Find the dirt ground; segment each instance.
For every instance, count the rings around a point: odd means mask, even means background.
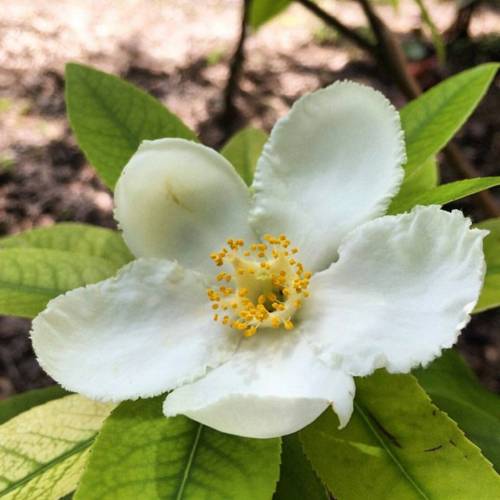
[[[208,0],[202,3],[184,0],[64,0],[56,2],[48,0],[0,0],[2,15],[0,22],[0,235],[11,234],[31,228],[69,220],[113,227],[111,195],[99,181],[77,147],[65,116],[63,69],[67,61],[82,62],[119,75],[149,91],[197,131],[206,145],[219,146],[227,137],[229,131],[219,128],[216,118],[221,109],[221,94],[227,75],[227,64],[237,36],[240,1],[234,0]],[[234,127],[251,124],[268,130],[299,96],[337,79],[350,78],[373,85],[381,90],[399,107],[404,103],[403,97],[383,71],[329,31],[316,19],[297,5],[248,39],[246,64],[236,103],[240,113]],[[484,7],[474,18],[470,30],[474,40],[451,48],[446,71],[438,67],[430,44],[421,41],[419,15],[414,2],[402,1],[398,12],[387,6],[380,9],[389,24],[403,36],[407,50],[416,59],[410,66],[425,87],[435,83],[439,77],[485,61],[500,59],[500,41],[492,35],[500,23],[499,13]],[[30,321],[14,318],[0,318],[0,398],[51,383],[34,360],[28,336]],[[497,79],[481,106],[458,137],[464,153],[484,175],[500,175],[500,83]],[[500,391],[500,336],[500,313],[493,311],[475,316],[461,337],[459,347],[484,384],[492,390]],[[360,12],[352,2],[322,2],[347,23],[357,27],[364,23]],[[429,3],[440,30],[451,24],[454,13],[452,3]],[[486,217],[472,198],[456,205],[477,221]],[[458,179],[456,173],[445,166],[441,174],[445,181]]]

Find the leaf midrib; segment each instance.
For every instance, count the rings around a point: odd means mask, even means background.
[[[408,482],[420,497],[426,500],[431,500],[406,469],[404,465],[393,451],[391,446],[381,434],[373,425],[370,419],[360,404],[354,401],[355,410],[357,411],[368,429],[375,437],[396,467],[399,469],[403,476]]]
[[[68,289],[63,289],[48,287],[40,287],[28,285],[20,284],[15,284],[8,282],[0,280],[0,290],[2,288],[16,291],[44,295],[50,294],[55,295],[59,295],[65,293]]]
[[[41,475],[49,469],[63,462],[70,457],[76,454],[84,451],[92,445],[95,439],[97,434],[94,434],[92,437],[80,442],[72,448],[49,461],[25,476],[23,478],[12,483],[7,488],[0,492],[0,497],[3,497],[16,489],[28,483],[33,479]]]
[[[131,128],[128,127],[123,121],[119,120],[111,107],[110,107],[97,88],[83,76],[80,81],[84,84],[101,107],[107,119],[111,121],[116,128],[121,131],[122,135],[126,140],[129,146],[132,151],[136,149],[140,140]]]
[[[185,488],[190,474],[196,453],[198,449],[200,439],[204,425],[199,424],[192,446],[190,454],[184,472],[181,483],[179,486],[178,492],[175,500],[181,500],[183,497]]]

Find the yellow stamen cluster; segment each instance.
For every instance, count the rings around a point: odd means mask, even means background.
[[[290,248],[290,242],[285,235],[275,236],[265,235],[263,239],[266,243],[255,243],[246,248],[243,240],[229,239],[226,247],[210,255],[215,265],[219,267],[231,265],[233,272],[221,271],[216,277],[217,287],[208,289],[207,294],[214,311],[213,319],[242,332],[247,337],[253,336],[259,327],[266,328],[284,328],[289,331],[294,328],[292,317],[309,295],[308,289],[311,273],[304,270],[303,266],[296,258],[299,248]]]

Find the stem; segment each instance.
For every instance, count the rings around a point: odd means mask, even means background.
[[[444,35],[448,44],[452,44],[460,39],[467,39],[469,36],[469,28],[472,17],[475,11],[480,4],[482,0],[474,0],[467,4],[458,8],[455,20],[445,32]]]
[[[396,38],[381,19],[375,12],[369,0],[358,0],[369,22],[371,28],[377,40],[377,54],[378,58],[388,69],[393,75],[398,85],[407,98],[411,100],[419,96],[422,91],[417,81],[409,71],[406,62],[406,57],[401,46]]]
[[[374,55],[376,48],[369,40],[359,34],[353,29],[344,24],[334,16],[324,10],[311,0],[295,0],[301,5],[321,19],[328,25],[348,39],[353,43],[363,50],[368,52]]]
[[[237,118],[238,111],[234,103],[234,99],[238,86],[244,62],[244,52],[245,44],[248,33],[248,21],[250,10],[251,0],[243,0],[240,30],[240,35],[234,52],[232,56],[229,68],[229,75],[224,92],[223,99],[223,109],[219,118],[219,122],[226,132],[231,133]]]

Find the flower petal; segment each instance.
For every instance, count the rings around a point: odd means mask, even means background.
[[[256,438],[269,438],[293,433],[307,425],[319,416],[332,401],[342,426],[346,425],[351,415],[355,388],[352,378],[339,371],[330,369],[314,356],[310,347],[296,332],[260,331],[252,338],[243,340],[237,352],[231,359],[196,382],[177,389],[167,397],[163,409],[167,416],[182,414],[222,432]]]
[[[391,199],[398,190],[403,177],[401,165],[405,158],[405,151],[399,116],[396,110],[382,94],[370,88],[351,82],[340,82],[299,99],[294,105],[288,115],[277,122],[259,160],[254,182],[255,196],[250,221],[258,233],[285,234],[301,249],[301,258],[310,270],[324,269],[336,258],[338,246],[345,235],[355,227],[384,213]]]
[[[481,289],[485,268],[482,241],[487,232],[469,228],[471,223],[460,211],[446,212],[435,206],[415,208],[410,214],[383,217],[357,228],[345,240],[339,249],[340,259],[327,270],[313,276],[310,287],[311,295],[301,311],[301,327],[321,358],[331,366],[339,367],[352,375],[368,375],[381,366],[392,372],[407,372],[419,364],[426,364],[439,355],[442,349],[451,347],[468,321]]]
[[[177,260],[186,267],[201,270],[212,269],[209,254],[214,251],[218,251],[228,238],[255,239],[248,224],[249,190],[230,164],[214,150],[196,143],[181,139],[163,139],[153,141],[144,141],[126,166],[117,184],[115,194],[115,216],[122,230],[127,245],[137,257],[150,257]]]
[[[208,367],[215,367],[230,357],[237,347],[237,337],[212,321],[210,306],[207,300],[203,277],[195,272],[183,270],[177,263],[150,259],[136,261],[123,268],[117,277],[71,291],[51,301],[45,310],[34,319],[31,333],[35,352],[41,365],[47,373],[68,390],[81,393],[93,399],[112,401],[157,395],[204,374]]]

